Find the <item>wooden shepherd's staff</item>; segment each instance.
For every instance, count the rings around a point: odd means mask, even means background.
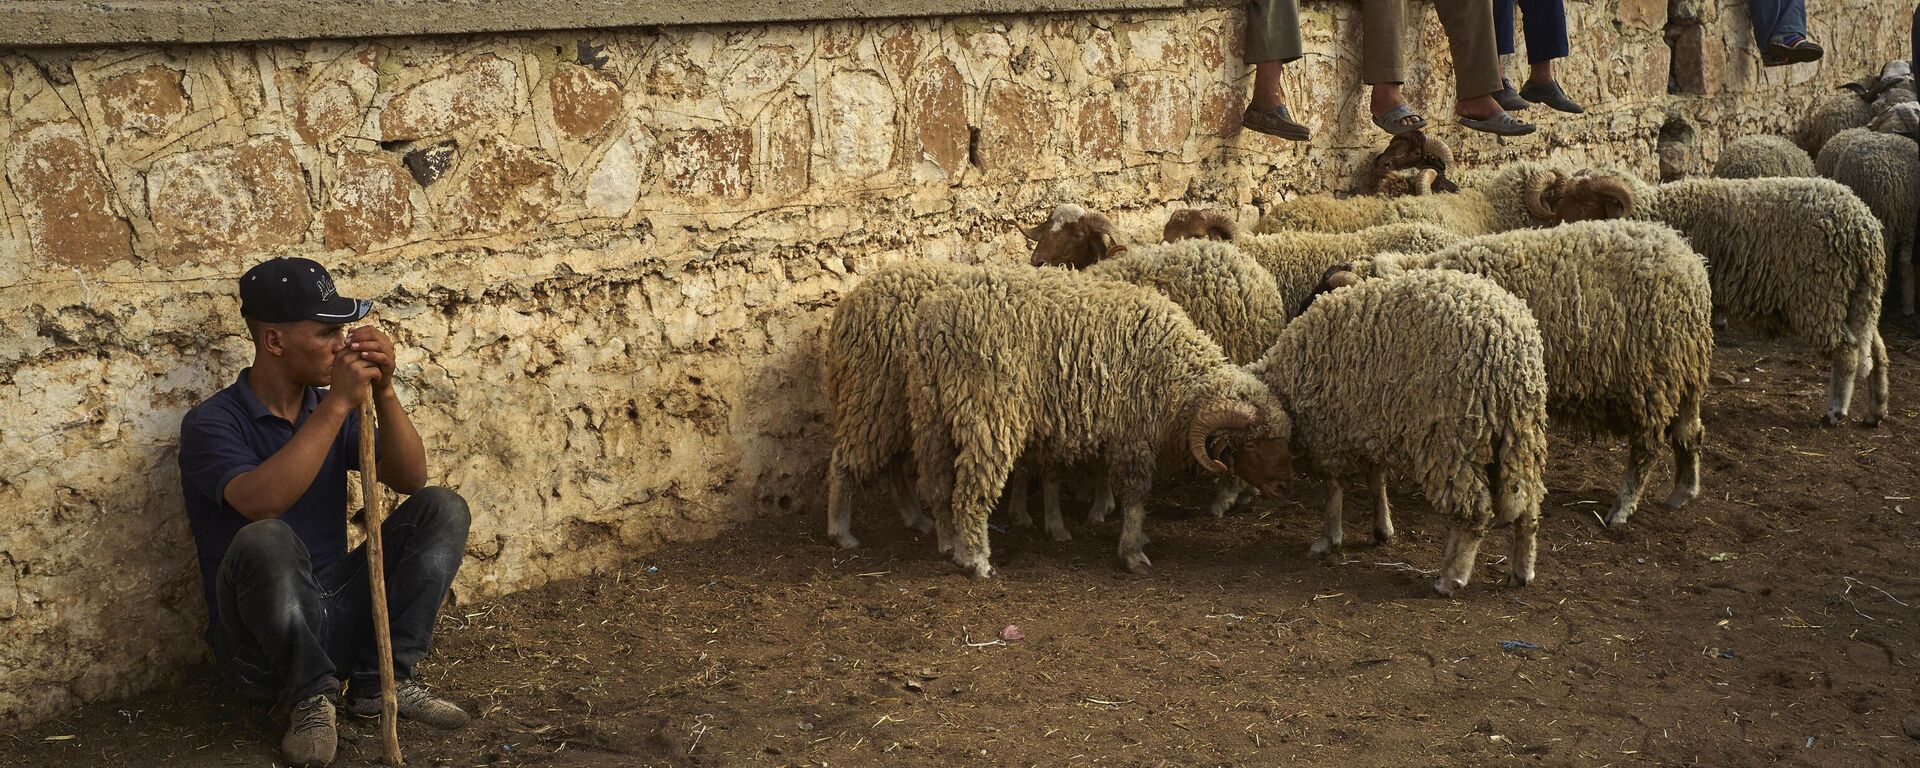
[[[397,728],[398,715],[396,685],[392,661],[389,617],[384,584],[384,562],[381,536],[384,517],[381,493],[377,484],[375,440],[375,412],[373,396],[371,390],[360,405],[359,459],[365,509],[366,548],[381,685],[381,726],[385,764],[396,767],[404,765],[399,743]]]

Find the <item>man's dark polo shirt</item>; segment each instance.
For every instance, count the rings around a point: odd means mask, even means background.
[[[286,445],[325,395],[326,389],[306,387],[297,422],[292,423],[272,414],[247,385],[248,369],[242,370],[236,382],[190,410],[182,420],[179,462],[185,504],[195,541],[210,618],[217,612],[215,586],[220,564],[237,531],[251,522],[224,500],[224,487],[235,477],[258,466]],[[353,410],[335,437],[312,484],[280,517],[306,545],[316,572],[347,552],[347,470],[358,470],[358,409]]]

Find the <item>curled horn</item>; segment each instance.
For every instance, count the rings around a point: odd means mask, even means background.
[[[1559,191],[1566,184],[1566,176],[1560,171],[1556,169],[1543,174],[1533,174],[1528,180],[1523,197],[1528,213],[1536,219],[1544,221],[1557,221],[1560,217],[1554,207],[1549,207],[1542,198],[1549,188]]]
[[[1107,217],[1098,213],[1089,213],[1083,220],[1087,239],[1085,243],[1090,259],[1085,266],[1090,266],[1099,261],[1125,252],[1126,247],[1118,243],[1113,231],[1113,225]]]
[[[1207,441],[1214,433],[1224,430],[1245,428],[1257,423],[1257,412],[1248,404],[1236,402],[1215,402],[1203,407],[1195,416],[1188,430],[1188,447],[1194,459],[1213,474],[1223,475],[1231,471],[1225,464],[1208,451]]]

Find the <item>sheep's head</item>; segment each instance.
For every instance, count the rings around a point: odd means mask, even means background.
[[[1569,185],[1566,175],[1559,170],[1534,168],[1525,174],[1523,201],[1530,216],[1542,222],[1560,222],[1564,217],[1560,207],[1564,204]]]
[[[1413,131],[1394,137],[1383,151],[1374,158],[1372,166],[1376,189],[1380,181],[1397,171],[1411,169],[1429,169],[1435,174],[1429,188],[1434,192],[1456,192],[1460,189],[1446,177],[1453,164],[1451,151],[1441,139],[1427,136],[1421,131]]]
[[[1033,266],[1064,265],[1076,269],[1082,269],[1123,251],[1126,247],[1115,244],[1112,224],[1106,217],[1073,204],[1060,204],[1046,221],[1022,232],[1034,244],[1030,262]]]
[[[1625,180],[1611,175],[1582,175],[1573,179],[1562,196],[1557,209],[1560,219],[1566,222],[1575,222],[1588,220],[1625,218],[1633,208],[1633,191]]]
[[[1264,418],[1255,406],[1236,400],[1221,399],[1200,405],[1188,429],[1188,447],[1195,460],[1210,472],[1222,476],[1231,474],[1270,495],[1281,495],[1288,489],[1292,478],[1289,421],[1283,412],[1274,407]]]
[[[1232,241],[1238,237],[1237,225],[1231,217],[1223,211],[1205,209],[1182,209],[1171,214],[1163,229],[1163,243],[1186,239],[1204,239],[1218,241]]]
[[[1875,132],[1892,133],[1910,136],[1920,135],[1920,102],[1909,101],[1893,105],[1873,118],[1868,127]]]

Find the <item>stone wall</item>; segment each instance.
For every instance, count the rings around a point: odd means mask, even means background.
[[[186,408],[229,382],[250,357],[233,292],[236,275],[265,256],[302,253],[336,266],[344,292],[377,298],[377,318],[400,342],[402,393],[428,441],[434,481],[458,487],[474,504],[476,527],[455,597],[466,600],[592,572],[655,546],[712,534],[757,515],[819,513],[827,435],[811,350],[834,299],[861,275],[895,259],[1013,259],[1024,247],[1012,224],[1069,199],[1138,219],[1182,200],[1255,210],[1288,194],[1346,188],[1382,137],[1365,122],[1352,5],[1310,3],[1305,16],[1311,55],[1287,69],[1287,96],[1318,137],[1307,147],[1235,132],[1248,81],[1237,57],[1242,14],[1229,8],[221,45],[0,50],[0,622],[0,723],[18,723],[161,684],[201,657],[202,603],[175,470],[177,422]],[[1664,134],[1670,171],[1704,168],[1727,138],[1787,130],[1814,99],[1905,49],[1905,5],[1887,0],[1817,2],[1813,30],[1831,53],[1823,64],[1762,71],[1752,51],[1743,2],[1676,3],[1690,19],[1670,30],[1665,0],[1570,2],[1577,54],[1559,70],[1587,116],[1541,114],[1541,135],[1506,142],[1441,127],[1467,165],[1521,157],[1625,162],[1651,175]],[[1424,8],[1413,94],[1437,125],[1446,125],[1451,88],[1440,30]],[[1669,35],[1680,45],[1679,95],[1669,95]]]

